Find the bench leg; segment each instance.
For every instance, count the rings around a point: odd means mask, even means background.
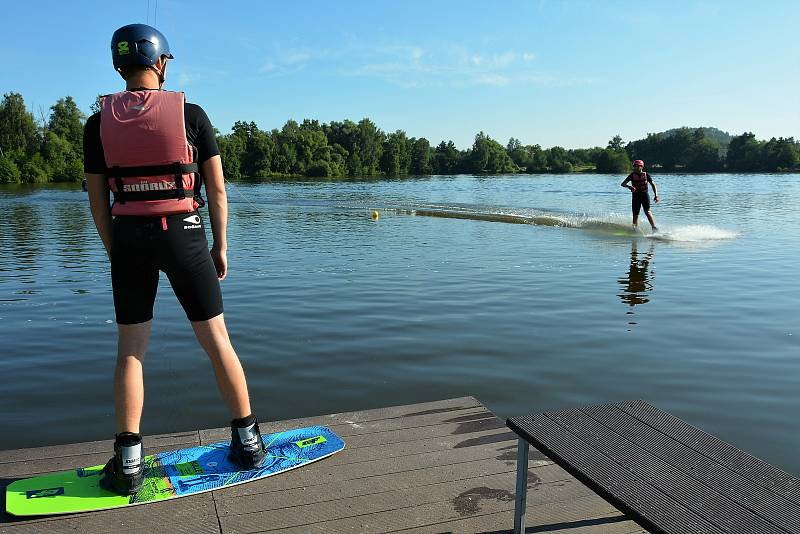
[[[523,438],[518,439],[517,462],[516,498],[515,509],[515,523],[514,530],[515,534],[524,534],[525,530],[526,499],[527,495],[527,476],[529,456],[529,445]]]

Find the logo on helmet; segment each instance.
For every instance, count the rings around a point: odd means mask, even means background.
[[[120,41],[117,45],[117,51],[118,55],[126,55],[130,53],[129,47],[129,43],[126,41]]]

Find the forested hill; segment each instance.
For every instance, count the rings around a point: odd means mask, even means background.
[[[689,128],[683,127],[626,142],[617,134],[603,147],[568,149],[557,146],[544,148],[539,144],[526,144],[513,137],[504,145],[480,131],[469,148],[461,150],[450,140],[434,145],[425,138],[408,136],[405,131],[385,132],[367,117],[357,122],[347,120],[322,123],[316,120],[288,121],[279,129],[262,130],[253,122],[237,121],[229,133],[216,135],[226,176],[232,178],[312,177],[330,179],[369,176],[397,177],[434,174],[491,174],[596,172],[620,174],[630,172],[632,159],[644,159],[649,170],[687,172],[767,172],[800,170],[800,144],[791,137],[759,140],[749,132],[734,136],[712,127]],[[42,112],[37,120],[27,108],[20,93],[7,93],[0,104],[0,183],[79,182],[83,176],[82,129],[86,117],[70,96],[58,100],[50,109],[49,117]]]
[[[733,137],[732,135],[727,132],[714,127],[700,127],[696,128],[688,127],[683,127],[692,130],[702,130],[704,137],[717,143],[722,147],[727,147]],[[673,128],[662,133],[668,137],[679,131],[681,128]]]

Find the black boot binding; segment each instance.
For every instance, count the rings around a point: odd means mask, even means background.
[[[142,460],[142,442],[141,435],[127,432],[116,435],[114,446],[115,455],[107,462],[103,469],[99,485],[110,491],[123,495],[135,494],[141,488],[144,478]]]
[[[263,443],[257,420],[253,415],[240,419],[234,419],[231,423],[231,431],[232,435],[229,456],[236,464],[244,470],[248,470],[260,466],[266,455],[266,448]]]

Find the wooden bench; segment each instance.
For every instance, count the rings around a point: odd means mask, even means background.
[[[509,418],[507,424],[518,436],[515,533],[524,533],[527,484],[528,449],[532,445],[643,527],[653,533],[680,534],[689,533],[800,534],[800,480],[726,443],[643,401],[627,401],[619,403]]]

